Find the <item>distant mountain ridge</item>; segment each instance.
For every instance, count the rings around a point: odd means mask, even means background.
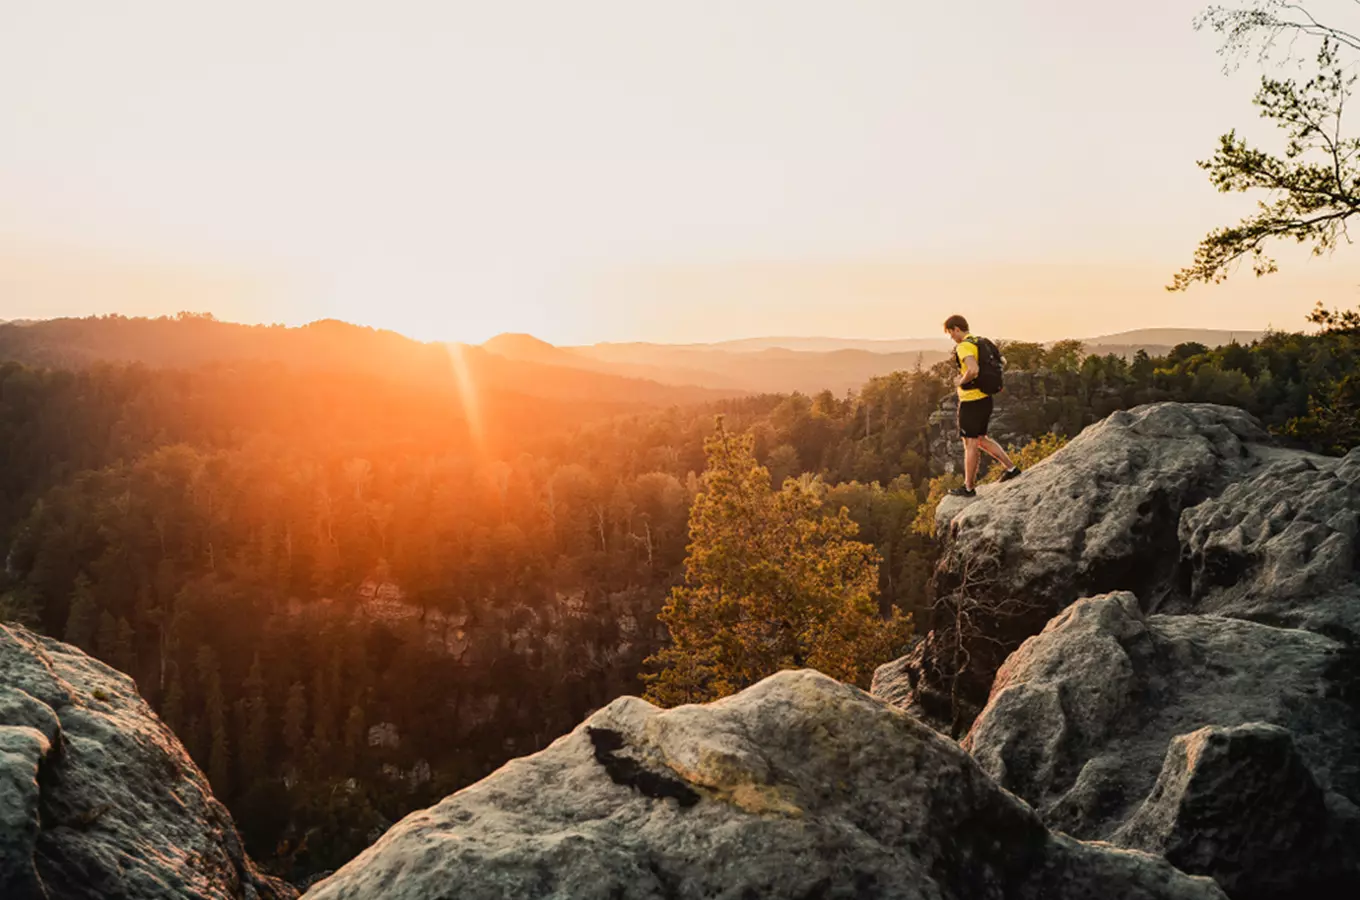
[[[666,344],[645,342],[601,343],[590,345],[556,346],[526,334],[502,334],[481,345],[487,351],[513,359],[649,379],[657,382],[771,393],[831,391],[838,394],[857,389],[872,378],[920,366],[926,369],[949,357],[952,345],[943,333],[939,338],[861,339],[799,337],[760,337],[710,343]],[[1141,349],[1152,355],[1164,355],[1179,343],[1196,342],[1213,347],[1235,340],[1246,344],[1262,336],[1265,332],[1212,329],[1143,329],[1083,339],[1088,352],[1129,357]]]
[[[1248,344],[1263,337],[1266,332],[1258,330],[1200,329],[1190,328],[1147,328],[1084,339],[1084,343],[1089,347],[1116,345],[1173,347],[1182,343],[1200,343],[1210,347],[1222,346],[1234,341],[1243,344]]]
[[[585,351],[604,356],[649,352],[657,348],[672,350],[713,350],[738,353],[758,353],[773,350],[822,353],[845,351],[862,351],[879,354],[926,352],[949,352],[949,339],[943,333],[938,337],[895,338],[845,338],[778,336],[744,338],[704,343],[604,342],[589,345],[565,346],[560,349]],[[1260,338],[1265,331],[1197,328],[1145,328],[1081,339],[1086,346],[1126,345],[1171,347],[1180,343],[1195,342],[1217,347],[1234,340],[1244,344]],[[526,335],[500,335],[483,346],[505,337],[522,337],[545,343]],[[1057,339],[1039,342],[1051,344]]]
[[[205,365],[275,365],[369,376],[427,387],[451,387],[463,379],[482,394],[526,397],[558,401],[584,401],[596,405],[647,406],[705,402],[737,395],[739,391],[663,383],[537,359],[517,359],[466,344],[423,343],[393,332],[324,319],[301,327],[250,325],[224,322],[200,314],[151,319],[114,316],[46,320],[24,324],[0,324],[0,361],[13,361],[39,367],[77,369],[100,363],[137,363],[156,368],[189,368]]]
[[[298,328],[222,322],[202,314],[153,319],[113,316],[0,323],[0,359],[53,368],[81,368],[100,362],[139,363],[154,367],[184,368],[207,364],[270,363],[363,374],[420,384],[447,383],[462,371],[482,390],[543,399],[631,405],[663,405],[710,401],[749,393],[832,392],[838,395],[861,388],[868,380],[897,371],[928,368],[950,356],[948,338],[861,339],[769,336],[710,343],[670,344],[638,342],[559,347],[526,333],[501,334],[480,345],[425,343],[392,332],[325,319]],[[1249,344],[1264,332],[1153,327],[1085,339],[1088,352],[1131,356],[1140,349],[1162,356],[1178,343],[1196,342],[1215,347],[1233,340]]]

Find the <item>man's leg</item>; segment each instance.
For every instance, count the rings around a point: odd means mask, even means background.
[[[988,436],[984,436],[977,441],[977,446],[982,450],[1002,464],[1006,470],[1014,469],[1014,464],[1004,449],[994,440]]]
[[[965,451],[965,487],[971,491],[976,487],[976,478],[980,462],[979,443],[978,438],[966,437],[963,440]]]

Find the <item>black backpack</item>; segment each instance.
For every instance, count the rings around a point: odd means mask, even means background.
[[[967,341],[974,344],[978,351],[979,373],[972,381],[964,385],[965,388],[978,390],[989,396],[1002,392],[1004,388],[1004,379],[1003,375],[1004,361],[996,345],[985,337],[968,337]]]

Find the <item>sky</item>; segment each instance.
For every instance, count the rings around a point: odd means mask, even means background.
[[[556,343],[634,340],[688,342],[771,334],[877,338],[935,336],[945,315],[964,312],[980,332],[1025,339],[1089,336],[1138,327],[1299,328],[1312,304],[1355,305],[1360,251],[1342,248],[1329,260],[1282,252],[1283,273],[1257,281],[1245,269],[1225,285],[1172,294],[1162,289],[1208,229],[1237,220],[1251,201],[1216,193],[1194,162],[1211,154],[1218,135],[1232,128],[1279,147],[1250,104],[1259,68],[1224,75],[1214,36],[1191,27],[1204,3],[1151,0],[1133,6],[1074,0],[994,0],[928,5],[897,0],[384,0],[240,0],[214,4],[164,0],[0,0],[0,319],[206,311],[234,321],[299,323],[333,317],[428,339],[480,341],[502,331],[525,331]]]

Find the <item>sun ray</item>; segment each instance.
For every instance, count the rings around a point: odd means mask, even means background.
[[[467,345],[459,343],[448,343],[443,345],[448,354],[455,383],[464,408],[470,434],[476,447],[480,451],[485,449],[485,430],[481,410],[478,390],[466,357]]]

